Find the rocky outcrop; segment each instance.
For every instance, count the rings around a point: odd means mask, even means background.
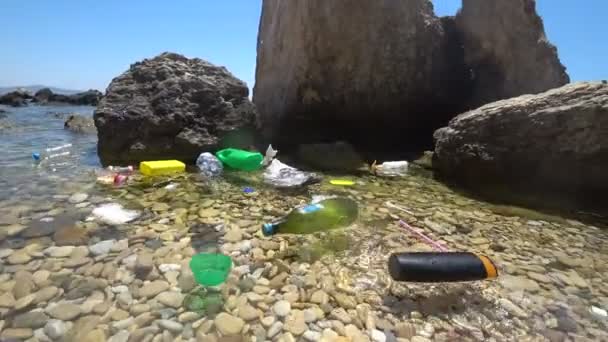
[[[104,95],[97,90],[90,90],[83,92],[69,95],[57,94],[53,93],[50,88],[43,88],[37,92],[34,96],[33,101],[40,104],[53,103],[66,103],[76,105],[83,105],[96,106]]]
[[[29,92],[21,90],[17,90],[6,94],[0,97],[0,104],[16,107],[24,106],[28,104],[28,103],[33,97]]]
[[[441,21],[434,16],[431,3],[427,0],[395,1],[294,1],[264,0],[258,39],[258,51],[254,102],[258,109],[265,135],[282,147],[291,143],[347,140],[356,145],[370,145],[375,142],[398,141],[407,135],[409,143],[414,141],[413,136],[423,139],[430,137],[435,126],[448,120],[461,97],[467,75],[465,67],[455,58],[449,59],[447,35]]]
[[[80,133],[87,134],[96,133],[96,129],[94,121],[91,117],[87,117],[77,114],[71,114],[64,124],[64,128],[76,133]]]
[[[358,147],[385,149],[410,150],[432,146],[432,131],[446,124],[455,115],[480,104],[526,93],[536,93],[563,85],[568,79],[553,47],[545,38],[542,22],[536,13],[533,0],[517,1],[502,0],[496,1],[474,0],[464,1],[461,13],[456,17],[436,18],[430,0],[344,1],[326,1],[318,0],[296,1],[264,0],[258,38],[256,81],[253,100],[258,109],[265,135],[284,151],[286,145],[346,140]]]
[[[534,94],[564,85],[570,81],[564,66],[560,63],[556,48],[547,40],[542,20],[536,11],[535,0],[463,0],[462,8],[456,17],[456,26],[462,36],[466,63],[471,68],[473,79],[472,97],[470,101],[471,109],[487,103],[524,94]]]
[[[98,153],[103,163],[132,162],[154,159],[176,159],[192,163],[201,152],[214,150],[222,146],[224,138],[230,137],[232,147],[242,147],[235,143],[239,136],[238,132],[253,130],[256,124],[256,113],[255,108],[248,98],[248,89],[246,84],[232,75],[226,68],[217,66],[200,59],[190,59],[174,53],[164,53],[154,58],[147,59],[131,65],[130,69],[112,81],[94,114],[95,124],[98,130]]]
[[[447,126],[435,132],[436,145],[433,164],[443,177],[466,185],[474,189],[503,189],[507,196],[515,194],[531,195],[559,200],[572,200],[576,206],[586,201],[598,203],[608,203],[608,108],[608,85],[600,82],[571,84],[536,95],[526,95],[489,104],[457,116]]]

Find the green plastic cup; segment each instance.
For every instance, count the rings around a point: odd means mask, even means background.
[[[204,286],[215,286],[222,283],[226,280],[232,265],[231,257],[221,254],[215,254],[201,253],[193,256],[189,264],[197,283]]]

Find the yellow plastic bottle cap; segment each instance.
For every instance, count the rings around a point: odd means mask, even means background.
[[[350,186],[355,184],[356,183],[350,180],[332,179],[331,181],[330,179],[330,184],[335,185]]]

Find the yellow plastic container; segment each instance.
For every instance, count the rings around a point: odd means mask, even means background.
[[[140,163],[140,171],[143,175],[150,176],[154,176],[170,174],[185,172],[185,164],[177,160],[164,160],[162,161],[145,161]]]

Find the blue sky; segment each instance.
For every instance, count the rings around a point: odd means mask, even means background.
[[[257,31],[262,0],[225,0],[221,1],[201,0],[155,1],[135,0],[0,0],[0,15],[2,47],[0,54],[0,86],[40,84],[76,89],[96,88],[104,90],[112,78],[125,71],[132,62],[167,51],[179,52],[189,57],[199,57],[224,66],[252,87],[254,82]],[[548,37],[558,48],[561,60],[567,67],[572,80],[608,79],[608,47],[606,43],[608,28],[602,19],[608,17],[608,0],[537,0],[537,7],[544,20]],[[461,0],[434,0],[436,12],[441,15],[455,13]]]

